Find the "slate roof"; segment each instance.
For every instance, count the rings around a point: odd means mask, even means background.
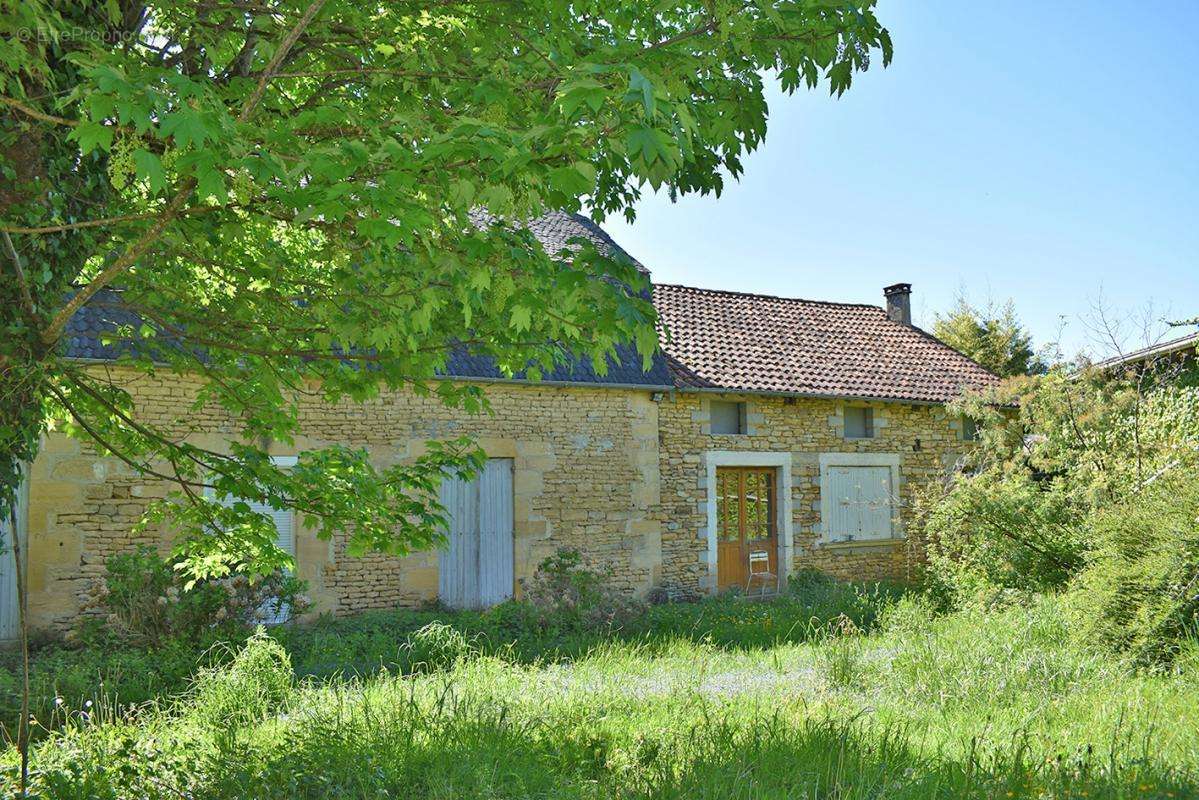
[[[643,272],[647,272],[646,268],[622,248],[597,224],[585,216],[558,211],[551,211],[529,223],[528,227],[549,255],[558,255],[563,249],[571,250],[570,239],[585,239],[594,244],[599,251],[611,257],[626,259],[634,264]]]
[[[882,308],[868,305],[824,302],[703,289],[667,284],[654,284],[654,303],[659,316],[659,332],[675,381],[681,387],[813,396],[879,399],[942,403],[959,396],[964,389],[994,386],[1001,379],[919,328],[891,321]]]
[[[111,360],[130,350],[130,343],[103,344],[100,336],[115,331],[118,325],[137,325],[141,322],[135,313],[122,306],[118,292],[104,290],[96,295],[91,302],[74,315],[68,323],[64,337],[65,352],[68,357],[95,360]],[[655,388],[670,388],[672,378],[661,353],[654,355],[650,370],[643,371],[641,358],[631,346],[618,347],[618,359],[609,359],[607,374],[600,376],[589,359],[574,359],[543,375],[544,382],[643,386]],[[576,238],[588,239],[601,251],[612,257],[627,259],[644,271],[644,267],[612,240],[610,236],[591,220],[581,215],[555,211],[530,222],[528,227],[549,255],[555,255],[572,248],[570,241]],[[447,377],[502,379],[503,375],[492,359],[460,349],[451,352],[445,373]],[[476,224],[486,224],[489,218],[482,214],[474,214]]]

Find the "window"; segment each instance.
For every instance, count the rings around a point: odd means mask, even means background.
[[[977,441],[980,437],[977,421],[971,417],[964,415],[961,418],[961,435],[963,440],[970,441]]]
[[[865,439],[874,437],[874,430],[873,407],[846,406],[844,410],[844,437],[850,439]]]
[[[276,509],[267,504],[226,495],[217,497],[211,486],[205,489],[205,496],[215,499],[222,505],[231,506],[236,503],[245,502],[253,512],[270,516],[276,531],[275,545],[294,558],[296,554],[295,542],[294,517],[292,508]],[[288,621],[292,614],[290,607],[273,599],[267,599],[259,609],[260,620],[266,624],[277,624]],[[275,466],[286,468],[295,466],[297,458],[289,456],[274,456],[270,459]]]
[[[712,400],[710,404],[710,434],[743,434],[747,433],[746,424],[746,403]]]
[[[890,485],[890,469],[885,466],[835,466],[827,469],[825,489],[831,494],[831,516],[826,522],[829,540],[837,541],[888,538],[892,537],[892,497]]]

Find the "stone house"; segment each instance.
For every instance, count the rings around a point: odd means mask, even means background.
[[[540,562],[562,546],[576,549],[623,591],[643,595],[656,587],[683,596],[749,585],[754,591],[772,589],[797,570],[813,567],[850,579],[904,578],[920,562],[920,544],[904,536],[912,487],[947,473],[969,444],[971,430],[944,407],[965,390],[994,384],[995,376],[911,324],[907,283],[886,288],[884,307],[804,300],[657,284],[652,297],[660,317],[662,347],[648,372],[632,354],[601,377],[585,363],[567,364],[538,383],[503,379],[492,364],[463,354],[452,360],[445,379],[485,383],[493,414],[474,416],[448,410],[435,399],[400,390],[364,404],[305,402],[301,409],[303,437],[274,454],[283,465],[303,450],[336,442],[365,447],[383,464],[417,456],[428,440],[470,434],[491,459],[483,475],[470,484],[447,481],[442,497],[453,519],[446,548],[399,558],[377,554],[350,558],[341,540],[321,541],[286,512],[274,512],[280,545],[294,553],[297,574],[309,583],[316,610],[342,614],[370,608],[416,605],[439,597],[454,605],[485,605],[519,593]],[[164,536],[133,531],[147,503],[169,490],[162,482],[134,473],[114,458],[99,457],[89,444],[52,433],[31,468],[18,524],[27,543],[31,625],[60,630],[75,624],[110,555],[145,543],[168,550]],[[98,335],[114,322],[83,310],[71,324],[67,354],[125,379],[139,415],[215,449],[227,444],[235,426],[219,409],[189,410],[198,382],[187,374],[138,375],[120,365]],[[583,217],[554,213],[529,226],[551,253],[576,236],[624,254],[602,230]],[[10,560],[0,575],[0,636],[16,623]]]

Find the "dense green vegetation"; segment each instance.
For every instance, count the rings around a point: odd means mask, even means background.
[[[1199,791],[1199,728],[1186,723],[1199,701],[1199,658],[1193,647],[1176,660],[1172,672],[1147,673],[1079,643],[1070,635],[1059,600],[1048,598],[1001,611],[937,614],[918,597],[891,600],[824,583],[801,587],[801,594],[762,604],[729,599],[654,608],[633,631],[604,640],[561,637],[538,659],[536,637],[498,642],[478,629],[487,615],[396,612],[256,636],[228,664],[201,672],[185,686],[164,687],[160,701],[121,711],[106,702],[62,710],[59,729],[34,746],[33,790],[48,797],[652,797],[990,798],[995,797],[1190,797]],[[864,597],[859,622],[806,623],[816,594],[831,600]],[[356,674],[331,671],[338,658],[360,667]],[[765,637],[766,620],[795,627]],[[4,779],[13,780],[16,759],[8,752]],[[367,653],[386,669],[371,669]]]
[[[1104,646],[1114,657],[1128,656],[1146,668],[1167,668],[1199,626],[1199,399],[1199,389],[1158,369],[1120,375],[1055,369],[1046,375],[1011,382],[998,394],[964,403],[966,411],[983,421],[983,440],[967,473],[926,489],[918,505],[918,529],[930,548],[929,583],[944,604],[956,608],[987,607],[1043,592],[1063,594],[1072,631],[1082,642]]]
[[[545,561],[519,599],[485,611],[395,610],[252,631],[264,591],[303,608],[302,584],[251,585],[239,577],[180,586],[171,565],[147,550],[111,559],[97,617],[71,641],[39,645],[33,663],[33,714],[37,721],[31,786],[35,796],[79,798],[403,797],[720,798],[1178,798],[1199,796],[1199,637],[1199,482],[1195,481],[1199,394],[1184,385],[1052,372],[1011,386],[1019,405],[976,402],[962,409],[984,422],[984,438],[969,471],[922,491],[912,526],[930,545],[926,584],[917,588],[844,584],[811,572],[797,576],[781,596],[762,602],[727,596],[649,606],[611,593],[604,578],[567,550]],[[11,655],[0,666],[0,716],[10,739],[19,708],[18,661]],[[12,747],[0,757],[3,781],[15,782],[19,758]]]

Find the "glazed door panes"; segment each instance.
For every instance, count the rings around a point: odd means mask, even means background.
[[[775,497],[776,474],[774,468],[752,467],[718,467],[716,477],[717,505],[717,583],[720,590],[736,585],[745,586],[748,576],[748,560],[750,552],[764,550],[769,554],[771,572],[777,575],[777,551]]]

